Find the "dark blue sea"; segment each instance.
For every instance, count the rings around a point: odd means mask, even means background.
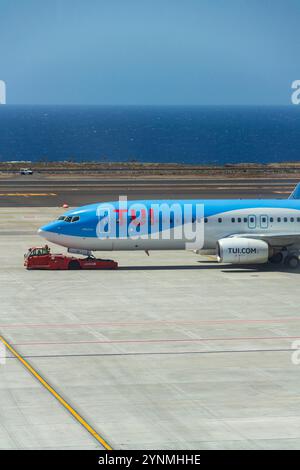
[[[173,162],[191,164],[220,164],[246,162],[266,163],[271,162],[300,161],[300,106],[272,107],[237,106],[233,107],[199,106],[190,107],[180,106],[132,106],[128,107],[108,106],[17,106],[1,105],[0,110],[0,161],[26,160],[31,161],[70,161],[125,162],[135,160],[139,162]]]

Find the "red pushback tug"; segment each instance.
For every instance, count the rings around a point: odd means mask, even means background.
[[[79,254],[86,254],[87,258],[79,258],[62,254],[51,254],[50,248],[47,245],[43,247],[36,247],[30,248],[24,256],[24,266],[28,269],[62,270],[77,270],[84,269],[88,270],[107,269],[118,269],[118,263],[112,260],[98,259],[93,256],[90,252],[85,252],[78,250],[72,250]]]

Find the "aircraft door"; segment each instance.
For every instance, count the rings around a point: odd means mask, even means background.
[[[260,218],[260,227],[263,229],[267,229],[268,227],[268,216],[266,215],[261,215]]]
[[[255,229],[256,227],[256,216],[254,215],[249,215],[248,218],[248,225],[249,229]]]

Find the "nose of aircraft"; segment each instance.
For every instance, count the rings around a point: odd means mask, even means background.
[[[55,231],[55,223],[50,223],[48,224],[47,224],[43,226],[38,229],[38,233],[47,232],[51,232]]]
[[[45,228],[43,227],[42,227],[38,229],[38,233],[41,237],[46,238],[47,238],[47,231],[43,229]]]
[[[59,228],[60,230],[59,224],[58,224],[54,222],[41,227],[38,230],[38,234],[42,237],[51,242],[56,240],[57,236],[59,233]]]

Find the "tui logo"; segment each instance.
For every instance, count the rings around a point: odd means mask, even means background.
[[[231,254],[255,254],[257,253],[257,249],[255,248],[228,248],[228,252]]]

